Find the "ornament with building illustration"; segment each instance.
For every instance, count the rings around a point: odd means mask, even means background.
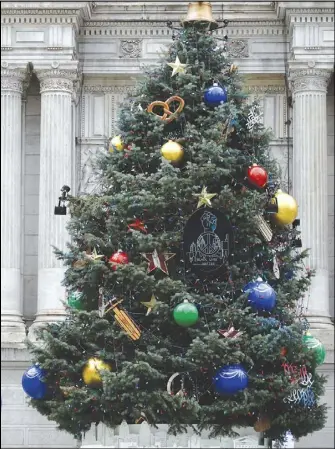
[[[230,255],[234,245],[234,240],[233,231],[230,223],[226,216],[220,211],[215,209],[200,208],[190,216],[185,226],[183,234],[183,249],[185,260],[185,268],[203,278],[210,275],[224,275],[227,270]]]

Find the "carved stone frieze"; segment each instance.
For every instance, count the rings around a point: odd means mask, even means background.
[[[131,85],[113,85],[107,86],[98,84],[96,85],[84,85],[84,92],[87,93],[96,93],[100,92],[105,93],[114,93],[127,94],[132,92],[135,86]]]
[[[52,17],[66,16],[68,24],[70,22],[77,25],[83,22],[84,19],[90,19],[92,7],[94,2],[52,2],[48,4],[52,7],[41,8],[41,3],[39,2],[35,4],[24,2],[26,3],[17,4],[17,8],[13,8],[12,2],[2,2],[1,7],[1,17],[6,16],[6,23],[21,23],[20,19],[25,16],[33,15],[34,16],[54,16]],[[55,8],[51,6],[59,6]],[[42,6],[47,6],[46,4]]]
[[[152,35],[152,29],[156,30],[154,34],[156,38],[165,37],[172,35],[171,31],[164,22],[158,21],[134,21],[130,20],[117,22],[113,21],[95,21],[91,20],[86,22],[79,32],[80,35],[93,37],[99,39],[101,35],[106,36],[117,36],[115,37],[129,36],[130,41],[134,36],[143,37]],[[231,40],[240,37],[251,36],[249,37],[264,35],[285,35],[289,33],[283,26],[282,21],[278,20],[268,20],[258,21],[252,20],[248,21],[244,20],[236,20],[229,23],[228,27],[224,29],[220,29],[213,32],[213,36],[223,36],[227,33]],[[178,26],[179,22],[175,20],[175,25]]]
[[[121,39],[120,44],[120,57],[123,58],[140,58],[142,55],[142,40],[140,39]]]
[[[305,69],[291,70],[289,80],[290,78],[292,92],[295,93],[300,92],[317,91],[321,91],[326,93],[331,74],[331,71],[322,69],[309,68]]]
[[[269,93],[276,94],[281,94],[285,93],[286,90],[285,85],[247,85],[246,89],[248,93],[263,94]]]
[[[244,58],[249,57],[248,41],[246,40],[231,40],[230,42],[229,40],[227,47],[229,55],[234,58]]]
[[[4,8],[1,10],[1,14],[8,15],[59,15],[57,16],[64,15],[74,15],[78,13],[78,10],[72,9],[55,9],[51,8],[45,9],[38,9],[34,8],[30,9],[26,8],[27,9],[10,9]]]

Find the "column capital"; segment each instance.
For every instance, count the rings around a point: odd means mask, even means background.
[[[331,78],[332,71],[327,69],[310,67],[311,68],[304,68],[290,69],[289,74],[289,80],[291,85],[291,89],[293,93],[301,92],[316,91],[320,91],[326,93],[328,84]]]
[[[69,68],[61,68],[58,63],[54,63],[51,68],[35,69],[34,71],[40,82],[41,89],[41,93],[52,91],[65,92],[73,94],[75,90],[75,82],[79,79],[79,74],[78,69],[73,67]]]
[[[23,82],[28,78],[28,73],[27,69],[19,68],[10,66],[7,61],[1,61],[1,91],[8,91],[17,92],[21,94],[23,93]]]

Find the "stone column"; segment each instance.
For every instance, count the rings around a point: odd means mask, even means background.
[[[16,69],[9,69],[7,64],[3,61],[1,71],[1,346],[6,347],[22,343],[26,335],[25,326],[22,320],[21,279],[21,273],[22,253],[21,248],[22,222],[21,197],[22,175],[21,168],[22,164],[21,131],[22,116],[21,115],[22,103],[23,81],[26,76],[26,72]]]
[[[293,194],[298,203],[299,209],[300,226],[303,248],[310,249],[309,256],[306,262],[306,266],[316,271],[310,290],[306,298],[306,303],[308,307],[307,316],[312,328],[317,329],[332,329],[329,310],[328,241],[327,183],[327,131],[326,100],[327,86],[331,71],[321,69],[309,68],[290,70],[290,77],[293,99]]]
[[[38,248],[38,303],[36,319],[32,326],[32,330],[41,323],[62,320],[65,314],[62,302],[65,298],[65,288],[61,285],[64,275],[64,269],[61,261],[57,260],[54,254],[53,246],[59,249],[66,250],[66,244],[70,239],[65,227],[70,216],[54,215],[54,209],[63,184],[72,187],[74,151],[74,147],[72,127],[72,106],[74,81],[77,76],[76,70],[61,70],[56,68],[49,70],[35,70],[40,81],[41,91],[41,122],[40,145],[40,174],[39,197],[39,225]]]

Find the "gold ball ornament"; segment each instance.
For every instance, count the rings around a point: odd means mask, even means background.
[[[278,190],[275,195],[277,202],[278,208],[278,212],[274,214],[274,220],[276,224],[284,226],[292,223],[296,218],[298,214],[298,205],[295,199],[290,195],[280,190]]]
[[[120,135],[116,136],[114,136],[110,141],[109,150],[110,152],[114,152],[114,150],[121,151],[123,151],[125,147],[124,143],[123,143]]]
[[[161,148],[161,153],[164,158],[171,162],[180,162],[182,159],[184,155],[184,151],[182,147],[179,143],[169,140],[168,142],[164,144]]]
[[[84,368],[83,367],[82,377],[85,384],[92,387],[100,386],[102,382],[101,374],[100,373],[102,370],[111,371],[111,366],[108,364],[97,358],[92,358],[88,360],[88,361]]]

